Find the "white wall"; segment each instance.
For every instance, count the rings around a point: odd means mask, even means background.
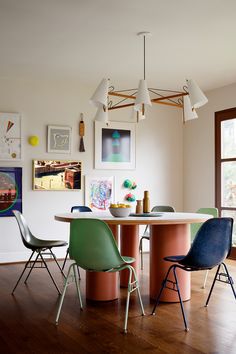
[[[137,182],[138,187],[134,192],[138,200],[142,198],[144,190],[150,190],[151,204],[171,204],[178,210],[183,210],[183,132],[181,111],[169,107],[156,105],[148,110],[146,120],[142,121],[137,125],[136,138],[136,170],[97,170],[93,169],[94,145],[93,120],[95,109],[87,103],[95,88],[90,88],[75,81],[64,81],[9,79],[0,79],[0,112],[18,112],[22,114],[23,132],[23,161],[16,163],[1,161],[1,166],[23,166],[23,212],[34,234],[38,237],[68,239],[68,225],[54,220],[54,214],[69,211],[71,206],[77,204],[84,204],[84,185],[81,191],[69,191],[65,192],[49,191],[32,191],[32,159],[77,159],[82,161],[83,175],[92,174],[103,176],[110,175],[116,175],[116,199],[121,201],[127,192],[121,187],[125,178],[129,178]],[[0,222],[0,262],[12,262],[26,259],[27,253],[21,242],[17,225],[14,217],[1,217]],[[46,152],[46,136],[48,124],[65,125],[73,126],[73,145],[71,154],[50,154]],[[78,131],[79,115],[82,111],[84,115],[86,128],[86,134],[84,139],[86,152],[82,153],[78,152],[79,140]],[[125,110],[120,110],[110,115],[112,120],[128,120],[130,112]],[[40,140],[39,146],[33,147],[28,144],[27,140],[30,135],[38,135]],[[65,253],[64,249],[58,249],[57,255],[62,258]]]
[[[187,211],[194,211],[201,207],[211,207],[215,206],[215,137],[214,127],[215,117],[215,112],[231,108],[236,107],[236,84],[231,85],[207,92],[207,96],[209,100],[208,104],[198,110],[199,115],[199,119],[189,121],[184,127],[184,209]]]

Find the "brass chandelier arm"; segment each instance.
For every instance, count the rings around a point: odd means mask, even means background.
[[[134,106],[134,103],[130,103],[130,104],[117,105],[108,107],[108,111],[111,110],[115,110],[116,109],[130,107],[130,106]]]
[[[130,99],[134,99],[137,97],[130,95],[128,95],[116,92],[108,92],[109,97],[110,96],[114,96]]]

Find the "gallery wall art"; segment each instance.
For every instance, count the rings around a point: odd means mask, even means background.
[[[0,160],[7,160],[5,161],[21,160],[22,156],[21,143],[21,117],[19,113],[0,113]]]
[[[100,169],[135,169],[135,123],[117,122],[110,122],[107,124],[99,121],[95,121],[95,168]]]
[[[47,152],[58,153],[70,153],[71,151],[71,127],[67,126],[61,126],[49,125],[48,128]]]
[[[109,209],[110,204],[115,201],[115,180],[114,176],[105,177],[95,176],[89,176],[88,174],[85,178],[85,205],[90,207],[94,211],[105,211]]]
[[[22,167],[0,167],[0,217],[7,216],[13,216],[12,210],[18,210],[22,212]]]
[[[82,167],[80,161],[68,160],[33,160],[33,190],[44,191],[46,190],[50,191],[55,190],[59,191],[74,190],[81,190],[81,179]]]

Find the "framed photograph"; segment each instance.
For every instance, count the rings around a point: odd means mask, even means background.
[[[0,167],[0,217],[9,216],[13,216],[12,210],[18,210],[22,212],[22,167]]]
[[[50,125],[48,126],[47,143],[47,150],[48,152],[57,153],[70,153],[71,151],[71,131],[72,131],[71,127],[67,126],[58,126]]]
[[[114,176],[106,177],[91,176],[87,175],[85,178],[85,205],[89,206],[93,211],[105,211],[109,209],[110,204],[115,201],[115,180]]]
[[[0,160],[10,161],[17,160],[21,160],[22,156],[21,147],[21,117],[19,113],[0,113]]]
[[[110,122],[107,124],[99,121],[95,121],[95,168],[100,169],[135,169],[135,123],[117,122]]]
[[[81,161],[49,160],[33,160],[33,190],[61,191],[74,190],[81,190]]]

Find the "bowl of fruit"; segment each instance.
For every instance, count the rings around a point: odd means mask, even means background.
[[[128,204],[116,203],[118,204],[111,204],[109,208],[109,210],[112,216],[117,217],[125,217],[129,216],[129,215],[131,211],[131,206]]]

